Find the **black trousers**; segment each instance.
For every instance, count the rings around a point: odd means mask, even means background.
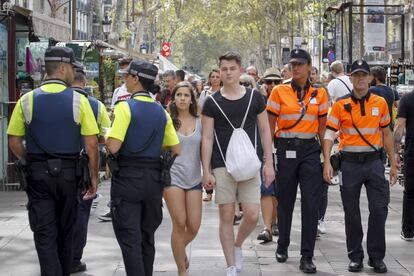
[[[414,158],[405,158],[404,163],[404,185],[403,206],[402,225],[402,229],[406,234],[410,235],[414,235]]]
[[[313,257],[314,252],[315,240],[317,232],[318,212],[323,185],[323,180],[320,162],[320,146],[316,140],[300,145],[295,145],[293,138],[291,142],[278,142],[277,153],[278,165],[277,179],[278,211],[278,227],[279,231],[278,246],[278,251],[281,253],[287,250],[290,243],[290,236],[292,220],[292,216],[296,199],[298,183],[300,183],[301,197],[301,255],[311,257]],[[287,151],[295,151],[296,158],[287,158]]]
[[[160,182],[160,171],[156,169],[127,167],[121,167],[119,172],[112,177],[111,194],[111,205],[113,217],[113,226],[117,240],[122,252],[126,273],[129,276],[149,276],[153,274],[153,265],[155,254],[155,248],[154,233],[161,223],[162,219],[162,196],[163,188]]]
[[[328,192],[329,186],[325,181],[321,191],[321,193],[320,202],[318,212],[318,219],[323,221],[324,220],[328,204]],[[323,167],[322,170],[323,172]]]
[[[364,258],[364,254],[362,246],[363,234],[363,230],[361,222],[360,201],[360,196],[362,185],[365,185],[368,201],[369,215],[368,220],[367,243],[367,251],[369,257],[376,260],[383,260],[386,248],[385,241],[385,224],[388,213],[388,206],[390,198],[390,193],[389,184],[384,175],[385,168],[382,162],[379,158],[379,160],[369,161],[362,163],[343,161],[341,165],[342,177],[342,184],[340,187],[341,195],[345,216],[345,223],[347,250],[349,259],[356,261]]]
[[[72,262],[72,247],[73,231],[76,219],[78,203],[77,198],[78,189],[75,168],[63,169],[59,176],[54,177],[46,173],[45,170],[33,171],[29,172],[27,193],[28,199],[28,211],[30,226],[34,234],[34,240],[39,260],[42,276],[69,276]]]
[[[88,224],[92,205],[93,199],[90,199],[85,201],[80,198],[77,218],[74,230],[73,249],[73,261],[72,266],[75,266],[79,264],[82,258],[83,254],[83,250],[86,245],[87,239]]]

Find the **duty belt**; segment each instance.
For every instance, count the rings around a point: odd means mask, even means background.
[[[143,158],[124,156],[120,155],[118,158],[118,163],[119,167],[129,167],[142,168],[146,168],[161,169],[161,162],[160,158]]]
[[[363,163],[368,161],[372,161],[380,159],[382,159],[383,151],[377,152],[353,153],[355,152],[343,152],[342,150],[341,155],[341,160],[344,161],[350,162]]]
[[[30,171],[34,171],[45,170],[48,168],[48,164],[47,161],[41,161],[37,162],[37,161],[35,162],[28,162],[27,166]],[[61,160],[62,169],[76,168],[76,161],[74,160]]]
[[[277,140],[278,141],[274,144],[278,145],[279,143],[283,145],[287,145],[288,144],[294,146],[299,146],[312,144],[316,142],[316,139],[314,138],[307,139],[295,138],[276,138]]]

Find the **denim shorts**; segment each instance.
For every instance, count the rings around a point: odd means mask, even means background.
[[[181,189],[185,191],[199,190],[202,191],[202,183],[198,183],[200,184],[197,184],[194,186],[190,188],[183,188],[177,185],[171,184],[170,188],[171,187],[176,187]]]
[[[275,180],[271,183],[269,187],[266,187],[265,183],[262,179],[260,190],[261,192],[261,196],[273,196],[277,197],[276,192],[276,180]]]

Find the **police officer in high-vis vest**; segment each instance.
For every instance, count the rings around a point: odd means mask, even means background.
[[[315,238],[317,233],[318,211],[323,184],[322,170],[320,166],[320,158],[321,148],[317,138],[322,139],[325,130],[326,118],[329,106],[328,97],[325,89],[312,86],[309,80],[311,68],[311,57],[305,50],[297,49],[291,52],[292,81],[288,84],[279,85],[274,87],[268,100],[267,108],[271,130],[275,134],[277,154],[277,171],[278,217],[279,238],[276,253],[277,262],[286,262],[288,255],[288,247],[290,243],[292,216],[296,199],[298,183],[300,185],[301,195],[301,212],[302,220],[300,269],[305,273],[316,273],[316,267],[312,260],[314,254]]]
[[[41,270],[41,275],[69,275],[72,262],[72,247],[73,231],[77,214],[78,203],[79,177],[77,173],[77,162],[81,146],[82,136],[89,158],[89,166],[91,181],[91,185],[84,195],[85,200],[95,197],[97,181],[98,145],[96,136],[99,132],[92,110],[87,98],[71,89],[70,85],[74,78],[74,66],[78,65],[71,49],[64,47],[49,47],[45,53],[45,68],[47,77],[40,87],[22,96],[17,103],[13,111],[8,130],[10,148],[17,158],[27,161],[27,188],[29,220],[31,229],[34,233],[34,239]],[[25,147],[22,140],[25,139]]]
[[[86,200],[80,199],[77,221],[74,231],[73,250],[73,260],[71,268],[71,273],[78,273],[86,270],[86,264],[81,261],[84,247],[85,247],[87,239],[88,223],[91,209],[94,198]],[[105,143],[104,137],[105,129],[109,129],[111,123],[109,117],[108,113],[104,104],[94,97],[90,95],[84,90],[86,83],[86,76],[82,66],[74,68],[76,72],[72,84],[72,89],[86,97],[91,105],[94,117],[98,125],[100,132],[98,136],[98,141],[101,145]]]
[[[122,252],[127,276],[135,276],[152,275],[155,252],[154,241],[154,234],[162,220],[162,212],[161,208],[163,187],[160,180],[161,170],[160,156],[163,147],[169,147],[174,155],[178,155],[180,151],[179,141],[170,117],[163,107],[154,101],[149,94],[158,73],[157,67],[150,63],[134,59],[123,73],[126,74],[125,83],[127,90],[133,92],[131,99],[116,103],[114,110],[114,121],[107,139],[107,147],[112,156],[117,156],[117,172],[112,164],[111,206],[113,218],[113,227]]]
[[[362,60],[356,60],[351,67],[351,75],[350,79],[353,85],[353,89],[351,94],[338,98],[334,104],[328,118],[326,134],[324,140],[324,179],[329,183],[334,173],[330,159],[331,150],[336,136],[336,132],[339,131],[340,142],[339,146],[340,154],[340,188],[345,217],[345,223],[347,250],[350,261],[348,268],[349,272],[358,272],[362,270],[363,266],[364,251],[362,246],[363,232],[359,202],[362,185],[364,185],[367,193],[369,213],[367,239],[368,266],[373,267],[374,271],[380,273],[386,272],[387,268],[383,260],[386,248],[385,241],[385,224],[388,212],[388,206],[390,198],[390,191],[388,182],[385,177],[383,160],[385,156],[384,148],[391,163],[390,176],[390,184],[393,185],[396,181],[397,170],[394,155],[393,135],[389,127],[391,121],[386,101],[381,97],[367,91],[372,78],[368,64]]]

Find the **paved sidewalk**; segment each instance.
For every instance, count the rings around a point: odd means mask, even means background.
[[[27,213],[25,209],[26,197],[23,192],[0,192],[0,276],[31,276],[40,274],[30,228],[28,224]],[[88,272],[75,274],[81,276],[106,276],[113,275],[118,276],[125,275],[120,251],[112,230],[112,224],[99,222],[97,217],[107,211],[106,204],[109,198],[109,182],[104,182],[99,191],[103,195],[95,201],[89,226],[89,240],[83,256],[88,268]],[[289,260],[284,264],[277,263],[274,256],[276,246],[275,242],[262,244],[255,239],[261,228],[260,224],[243,246],[243,250],[245,258],[244,270],[240,275],[246,276],[267,275],[273,275],[284,273],[291,275],[304,275],[298,270],[300,255],[300,200],[299,193],[292,226],[291,245],[289,249]],[[329,188],[329,204],[326,217],[327,231],[316,243],[315,256],[315,263],[318,269],[317,275],[350,275],[346,268],[348,263],[346,252],[343,215],[338,186],[334,186]],[[218,236],[218,218],[217,207],[213,202],[204,203],[202,226],[196,239],[187,250],[191,264],[190,269],[190,275],[224,275],[225,263]],[[414,275],[414,242],[405,242],[399,238],[401,214],[402,188],[398,186],[392,188],[390,209],[387,224],[387,252],[385,260],[388,266],[388,275]],[[157,251],[154,271],[154,275],[161,276],[177,275],[176,268],[171,252],[170,239],[171,223],[168,212],[164,209],[164,219],[156,234],[156,245]],[[364,221],[367,222],[367,201],[365,192],[361,194],[361,207]],[[365,264],[365,269],[358,276],[376,274]]]

